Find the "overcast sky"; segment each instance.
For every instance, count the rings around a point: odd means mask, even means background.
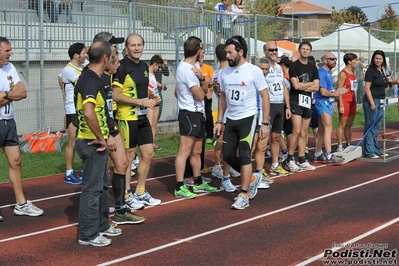
[[[334,5],[336,10],[338,10],[352,6],[357,6],[361,8],[368,18],[369,22],[372,22],[378,20],[384,12],[385,8],[384,7],[390,3],[391,3],[398,16],[399,14],[399,2],[390,0],[351,0],[347,1],[343,0],[330,1],[322,0],[304,0],[304,1],[323,7],[327,8],[331,10]]]

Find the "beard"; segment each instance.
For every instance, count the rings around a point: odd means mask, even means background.
[[[237,55],[236,57],[232,59],[228,59],[228,63],[230,67],[234,67],[238,65],[240,61],[241,58]]]

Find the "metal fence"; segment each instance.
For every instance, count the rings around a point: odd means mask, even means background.
[[[13,53],[11,60],[19,72],[21,78],[26,85],[28,93],[27,99],[15,103],[19,134],[34,132],[49,126],[55,131],[64,130],[64,108],[63,99],[57,80],[58,75],[69,59],[67,51],[71,43],[82,42],[89,46],[94,35],[102,31],[108,31],[119,37],[125,37],[132,33],[137,33],[143,36],[146,45],[142,59],[148,62],[155,53],[160,53],[171,62],[172,68],[182,59],[184,41],[191,35],[197,36],[203,40],[206,62],[215,65],[214,50],[220,40],[218,34],[218,14],[212,11],[204,10],[200,5],[196,8],[183,7],[178,1],[172,0],[152,1],[168,5],[149,5],[124,1],[86,0],[72,0],[70,6],[66,5],[67,1],[61,1],[58,12],[58,23],[55,22],[57,12],[53,2],[49,0],[0,0],[0,35],[10,39],[13,47]],[[261,41],[285,39],[298,42],[304,39],[310,40],[319,38],[323,23],[313,20],[273,17],[254,14],[249,14],[245,16],[240,16],[231,27],[231,35],[238,34],[245,37],[249,45],[249,54],[252,58],[258,53],[262,57]],[[164,105],[161,121],[176,120],[176,101],[173,94],[175,82],[172,70],[171,76],[162,78],[169,89],[163,93]],[[221,41],[229,36],[222,36]]]

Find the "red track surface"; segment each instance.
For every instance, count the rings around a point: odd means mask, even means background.
[[[0,224],[0,265],[94,265],[98,264],[141,265],[295,265],[315,257],[336,244],[343,244],[389,222],[394,222],[353,242],[360,244],[377,243],[387,244],[386,250],[399,249],[399,204],[398,200],[399,170],[396,160],[383,163],[379,160],[372,162],[357,160],[341,166],[328,166],[320,165],[316,171],[301,172],[284,177],[277,177],[270,189],[260,190],[247,209],[240,211],[229,209],[237,193],[220,192],[211,194],[201,194],[195,200],[180,200],[172,197],[175,184],[174,167],[174,158],[155,159],[147,183],[147,188],[154,197],[162,199],[163,205],[136,212],[147,217],[143,225],[122,225],[123,235],[114,238],[111,247],[80,246],[77,242],[77,218],[80,187],[63,184],[63,175],[49,176],[23,181],[25,196],[46,212],[43,217],[17,217],[12,214],[14,198],[10,183],[0,184],[1,205],[0,209],[5,221]],[[387,148],[393,156],[399,150],[393,140],[399,133],[399,125],[390,123],[387,127]],[[212,165],[212,152],[206,152],[206,165]],[[324,265],[320,259],[315,258],[309,265]],[[339,253],[348,250],[361,250],[358,248],[340,248]],[[355,132],[352,138],[361,138],[362,132]],[[266,159],[265,169],[270,169],[270,159]],[[219,186],[220,180],[213,179],[212,185]],[[233,182],[239,184],[239,178]]]

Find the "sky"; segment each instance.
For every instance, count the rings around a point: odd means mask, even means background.
[[[391,3],[398,16],[399,14],[399,1],[389,0],[351,0],[347,1],[343,0],[328,1],[324,0],[303,0],[305,1],[331,10],[334,5],[336,10],[338,10],[352,6],[357,6],[362,9],[367,16],[369,22],[377,21],[385,11],[385,6]]]

